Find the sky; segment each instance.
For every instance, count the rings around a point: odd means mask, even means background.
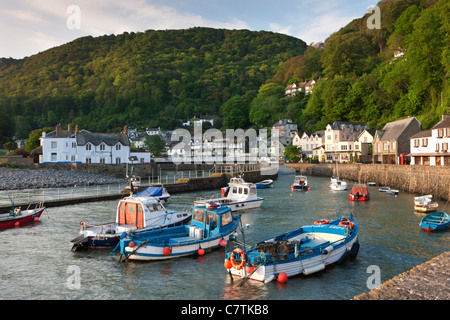
[[[356,18],[362,17],[369,7],[377,4],[377,0],[248,0],[94,0],[0,0],[0,57],[20,59],[66,43],[81,37],[90,35],[94,37],[127,32],[143,32],[147,30],[184,29],[195,27],[210,27],[214,28],[260,30],[277,32],[301,39],[308,44],[324,41],[328,36]]]

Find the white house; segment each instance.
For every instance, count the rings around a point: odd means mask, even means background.
[[[325,137],[325,145],[326,161],[329,162],[336,160],[340,162],[349,162],[351,158],[360,154],[358,141],[358,137],[368,126],[363,123],[336,121],[332,124],[328,124],[324,133]]]
[[[128,163],[130,156],[134,155],[138,156],[138,162],[143,163],[150,162],[150,153],[130,153],[130,141],[125,133],[92,133],[86,130],[82,130],[78,131],[78,127],[73,131],[70,124],[67,131],[63,130],[58,123],[55,130],[47,134],[43,132],[41,139],[42,153],[40,163],[84,163],[115,164]]]
[[[324,141],[324,131],[319,131],[312,133],[304,132],[300,137],[298,133],[294,134],[294,137],[291,144],[301,147],[302,152],[304,155],[305,153],[308,158],[312,158],[314,156],[313,151],[314,149],[318,148],[323,145]]]
[[[450,154],[449,150],[450,136],[450,115],[442,115],[441,121],[439,122],[429,130],[421,131],[410,137],[410,154],[407,155],[411,157],[410,165],[419,165],[442,166],[450,166]]]

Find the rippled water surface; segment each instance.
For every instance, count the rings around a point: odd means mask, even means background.
[[[265,199],[261,208],[242,212],[243,223],[251,225],[245,234],[247,243],[253,243],[283,232],[289,231],[322,218],[335,219],[337,210],[346,215],[352,211],[360,226],[359,239],[361,246],[357,259],[309,276],[291,278],[284,285],[274,281],[268,284],[250,281],[238,288],[239,278],[231,281],[224,267],[224,249],[218,249],[201,257],[193,256],[158,262],[118,262],[118,255],[112,257],[109,250],[95,250],[75,253],[71,251],[70,240],[77,236],[80,220],[93,224],[114,221],[117,201],[96,202],[46,209],[40,221],[24,227],[0,231],[0,268],[1,272],[0,299],[165,299],[272,299],[276,300],[297,299],[350,299],[368,290],[366,282],[372,272],[367,273],[369,265],[377,265],[381,271],[381,283],[426,261],[449,249],[450,232],[428,233],[421,230],[418,224],[423,214],[415,213],[413,207],[413,195],[401,192],[397,198],[378,192],[378,187],[369,187],[372,199],[365,203],[351,203],[347,197],[348,191],[339,192],[329,190],[329,178],[309,177],[310,191],[291,193],[290,188],[295,174],[283,172],[274,183],[274,188],[259,190],[258,194]],[[206,191],[173,195],[167,207],[174,210],[190,205],[196,197],[213,195],[219,192]],[[72,289],[74,270],[80,270],[80,285],[78,289]],[[440,210],[445,206],[446,202],[440,202]]]

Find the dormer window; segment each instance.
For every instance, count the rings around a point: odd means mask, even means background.
[[[89,142],[87,145],[86,143],[86,149],[87,151],[91,150],[92,146]]]
[[[99,147],[100,147],[100,151],[105,151],[106,147],[107,146],[103,143],[101,143]]]
[[[116,144],[116,150],[121,150],[121,144]]]

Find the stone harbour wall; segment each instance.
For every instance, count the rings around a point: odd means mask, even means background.
[[[369,292],[353,297],[354,300],[450,300],[450,270],[448,267],[450,264],[450,251],[443,253],[427,262],[426,262],[387,281]]]
[[[357,183],[363,183],[374,182],[379,186],[386,186],[418,195],[431,194],[438,199],[447,200],[450,198],[450,167],[423,166],[376,164],[361,164],[338,164],[339,177],[343,179]],[[286,164],[286,166],[293,168],[299,173],[316,176],[326,176],[330,177],[336,174],[336,164]]]

